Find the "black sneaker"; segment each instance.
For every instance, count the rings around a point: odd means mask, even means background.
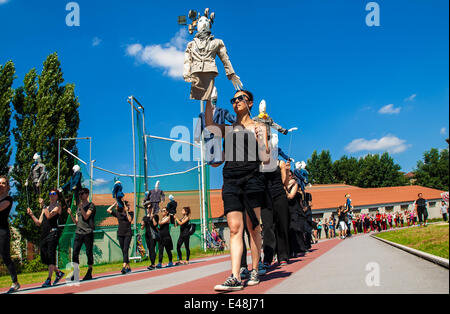
[[[251,286],[258,285],[260,282],[258,271],[257,269],[253,269],[250,274],[250,278],[248,282],[247,283],[248,286]]]
[[[52,279],[48,278],[47,279],[41,287],[44,288],[51,287],[51,280]]]
[[[234,277],[233,273],[230,277],[228,277],[224,283],[219,285],[216,285],[214,288],[215,291],[236,291],[244,289],[242,284],[238,279]]]
[[[9,290],[8,290],[7,294],[10,294],[16,292],[20,289],[20,285],[17,281],[17,283],[13,283]]]
[[[243,267],[240,268],[240,272],[241,280],[249,279],[248,278],[250,277],[250,273],[247,268]]]
[[[84,277],[82,281],[86,281],[91,280],[93,279],[92,274],[92,269],[88,269],[88,271]]]
[[[60,271],[56,273],[56,275],[53,285],[54,286],[62,279],[65,274],[64,272]]]
[[[156,269],[156,267],[151,265],[147,267],[148,270],[152,270]]]
[[[122,268],[121,273],[122,274],[126,274],[127,273],[126,268]]]

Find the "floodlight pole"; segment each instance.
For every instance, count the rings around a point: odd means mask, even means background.
[[[201,156],[201,187],[202,205],[200,209],[201,211],[201,218],[202,238],[202,242],[203,250],[206,251],[206,213],[205,214],[206,206],[205,185],[204,154],[204,139],[202,135],[201,137],[201,146],[200,150]],[[200,104],[201,113],[204,113],[204,101],[202,100],[201,99]]]

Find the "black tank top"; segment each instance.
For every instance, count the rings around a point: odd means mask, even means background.
[[[6,197],[0,200],[0,203],[4,201],[9,201],[10,204],[9,205],[6,209],[0,212],[0,229],[5,229],[9,230],[9,222],[8,220],[10,212],[12,207],[13,201],[11,197],[9,196]]]
[[[159,230],[160,228],[160,237],[163,238],[170,238],[169,223],[165,223],[167,224],[160,225]]]
[[[259,168],[260,162],[258,154],[258,142],[257,144],[255,133],[246,129],[239,128],[238,130],[227,133],[224,140],[225,161],[225,165],[223,169],[223,173],[224,177],[233,177],[235,178],[252,172]]]
[[[283,182],[282,183],[281,170],[279,166],[278,166],[276,170],[272,172],[263,172],[267,180],[267,186],[270,192],[272,197],[276,197],[280,195],[285,193]]]
[[[189,221],[180,226],[180,234],[181,236],[185,236],[189,234],[189,223],[190,225]]]
[[[52,230],[58,228],[58,220],[60,216],[60,214],[57,214],[50,219],[47,219],[47,218],[44,213],[43,217],[43,221],[41,225],[41,238],[43,239],[49,235]]]

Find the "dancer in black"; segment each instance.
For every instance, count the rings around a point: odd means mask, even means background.
[[[252,256],[252,270],[247,285],[255,285],[259,283],[258,267],[261,251],[261,228],[259,224],[262,208],[265,202],[265,187],[264,176],[260,171],[261,161],[268,162],[270,157],[266,128],[263,124],[252,121],[250,111],[253,105],[253,96],[251,92],[245,91],[237,91],[231,102],[237,117],[236,123],[231,126],[221,125],[213,123],[211,101],[206,102],[205,119],[207,129],[218,137],[224,137],[225,157],[225,165],[223,169],[223,176],[224,182],[222,196],[224,204],[224,211],[230,231],[230,246],[232,275],[222,284],[214,287],[215,291],[230,291],[243,289],[240,276],[240,270],[243,247],[243,220],[247,218],[247,224],[250,235],[250,245]],[[245,208],[248,203],[248,210]]]
[[[122,251],[123,259],[123,267],[121,271],[122,274],[126,274],[132,272],[129,263],[129,249],[132,237],[132,232],[131,225],[134,217],[134,213],[129,211],[130,210],[128,202],[124,200],[123,204],[126,205],[123,207],[117,202],[110,206],[107,210],[109,214],[117,218],[119,226],[118,225],[117,236]],[[115,205],[116,210],[112,209]]]
[[[74,264],[74,279],[78,282],[79,268],[79,255],[83,244],[85,245],[88,262],[88,270],[82,281],[91,280],[92,278],[92,273],[94,261],[93,251],[94,241],[95,218],[96,210],[95,205],[91,202],[89,202],[89,189],[83,187],[79,193],[80,203],[78,206],[75,218],[72,215],[70,208],[67,211],[72,220],[76,225],[75,237],[73,247],[73,256],[72,260]]]
[[[263,244],[264,260],[263,258],[264,268],[267,270],[271,264],[275,253],[277,254],[277,259],[281,266],[287,265],[289,258],[289,206],[288,199],[285,192],[285,187],[288,181],[288,172],[290,168],[290,162],[278,161],[278,165],[275,171],[271,172],[264,172],[269,193],[266,195],[271,198],[268,203],[272,206],[263,208],[261,212],[263,228]]]
[[[5,176],[0,176],[0,255],[10,274],[12,281],[12,285],[8,292],[8,293],[12,293],[17,291],[20,289],[20,285],[18,281],[16,269],[11,259],[10,252],[10,241],[11,239],[9,225],[9,216],[13,203],[13,201],[9,194],[10,187],[8,178]]]
[[[39,202],[41,206],[41,212],[39,219],[35,217],[31,209],[27,207],[27,212],[37,226],[41,227],[40,251],[42,262],[48,266],[48,277],[42,286],[43,288],[51,286],[51,278],[54,271],[56,276],[53,285],[56,285],[65,274],[57,268],[56,262],[57,246],[58,246],[59,236],[58,222],[62,209],[60,203],[59,204],[60,196],[57,189],[52,189],[49,194],[50,202],[48,207],[44,207],[44,200],[40,198]]]
[[[173,244],[172,239],[170,233],[170,218],[167,210],[168,209],[164,208],[159,211],[160,215],[161,213],[161,218],[159,222],[159,227],[160,239],[158,244],[159,246],[159,262],[156,268],[162,268],[164,249],[166,250],[168,256],[169,262],[167,267],[173,267],[172,256]]]
[[[287,190],[286,190],[289,208],[290,220],[289,229],[290,251],[290,256],[294,258],[299,254],[306,252],[306,248],[304,244],[304,220],[302,220],[303,210],[301,206],[301,197],[299,193],[299,188],[298,184],[295,179],[292,170],[289,173],[289,182]]]
[[[189,231],[190,223],[189,225],[190,217],[191,212],[190,207],[184,207],[182,210],[182,214],[183,216],[180,221],[176,216],[172,215],[175,220],[175,226],[180,225],[180,233],[179,238],[177,244],[177,249],[178,261],[175,265],[185,264],[189,264],[190,254],[190,249],[189,244],[190,236]],[[181,246],[184,244],[186,252],[186,261],[183,261],[182,257]]]
[[[146,268],[149,270],[154,270],[156,267],[155,263],[156,259],[156,245],[160,238],[158,227],[159,217],[158,215],[154,215],[152,210],[148,210],[147,214],[143,219],[143,223],[141,228],[144,229],[145,227],[145,236],[147,247],[149,251],[149,256],[151,264]]]

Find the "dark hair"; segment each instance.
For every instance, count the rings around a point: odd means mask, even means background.
[[[187,214],[188,215],[192,214],[191,213],[191,210],[189,206],[185,207],[183,207],[183,208]]]
[[[248,97],[250,102],[252,102],[254,98],[252,93],[250,91],[244,90],[239,90],[234,94],[237,94],[239,92],[244,92],[247,96]]]
[[[79,191],[82,193],[84,193],[89,194],[90,192],[88,188],[83,188]]]
[[[418,196],[422,195],[421,191],[420,193],[419,191]]]
[[[57,197],[58,195],[58,199],[59,201],[62,197],[61,196],[61,194],[57,188],[54,188],[50,189],[50,192],[56,192]]]

